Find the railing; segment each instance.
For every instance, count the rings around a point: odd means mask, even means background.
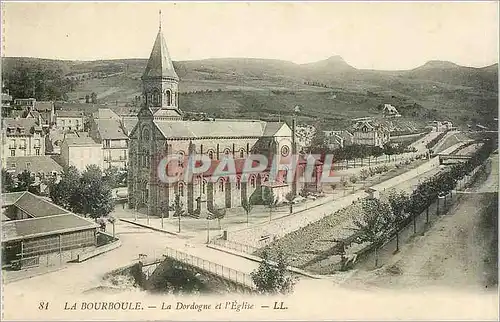
[[[210,242],[215,245],[216,245],[230,249],[235,250],[242,253],[252,254],[256,252],[259,248],[252,246],[232,241],[230,241],[222,239],[214,239]]]
[[[39,257],[37,256],[33,257],[23,258],[13,261],[12,263],[12,266],[13,268],[18,270],[26,268],[34,267],[38,267],[39,265]]]
[[[189,265],[203,270],[207,272],[221,277],[225,279],[247,287],[255,290],[255,286],[250,275],[221,265],[198,257],[193,256],[183,252],[180,252],[174,249],[167,247],[165,251],[165,256],[169,258],[173,259],[181,263]]]

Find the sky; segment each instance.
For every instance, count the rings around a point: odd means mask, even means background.
[[[160,9],[163,33],[173,60],[188,60],[229,57],[270,58],[302,63],[318,61],[336,55],[342,56],[346,62],[357,68],[390,70],[409,69],[419,66],[430,60],[447,60],[465,66],[482,67],[498,62],[498,1],[482,2],[247,2],[204,2],[144,2],[68,2],[64,3],[44,2],[3,2],[3,56],[18,56],[76,60],[89,60],[123,58],[148,58],[158,29]]]

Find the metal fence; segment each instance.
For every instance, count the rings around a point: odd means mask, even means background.
[[[186,264],[223,278],[236,283],[250,288],[255,290],[255,286],[250,275],[218,264],[183,252],[178,251],[174,249],[167,247],[165,251],[165,256],[169,258],[173,259],[181,263]]]
[[[230,249],[243,253],[252,254],[256,252],[259,248],[249,245],[232,241],[221,239],[220,238],[211,240],[212,244],[216,245]]]

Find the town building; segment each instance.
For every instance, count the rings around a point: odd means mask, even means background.
[[[98,225],[93,221],[76,215],[67,210],[29,192],[2,193],[2,265],[18,269],[36,266],[49,266],[61,264],[78,258],[79,254],[95,250],[98,244]]]
[[[354,144],[383,147],[385,143],[389,142],[390,138],[390,130],[385,126],[374,120],[368,119],[361,119],[356,122],[353,127],[352,131]]]
[[[127,168],[128,144],[128,137],[126,132],[124,132],[120,117],[110,109],[100,109],[94,113],[90,125],[89,135],[93,138],[95,142],[102,144],[102,161],[103,159],[102,169],[116,167],[121,170],[125,170]]]
[[[79,171],[83,171],[90,165],[96,165],[101,168],[103,163],[102,154],[102,146],[100,143],[96,143],[93,139],[84,133],[80,133],[76,135],[66,135],[61,144],[60,153],[60,159],[63,166],[75,166]]]
[[[385,118],[386,117],[399,117],[401,116],[396,108],[390,104],[384,104],[384,106],[382,112]]]
[[[2,129],[4,137],[3,144],[3,154],[11,157],[22,156],[45,155],[45,134],[38,120],[33,118],[4,118],[3,121],[3,129]]]
[[[62,166],[57,163],[51,156],[45,155],[40,156],[30,156],[8,157],[7,156],[6,161],[3,165],[3,168],[12,175],[14,179],[22,172],[27,171],[30,173],[34,180],[33,185],[41,195],[48,191],[47,190],[49,181],[52,180],[57,183],[63,170]]]
[[[172,216],[170,209],[174,201],[175,195],[179,195],[182,203],[189,215],[205,217],[209,211],[219,208],[240,207],[243,195],[249,197],[254,193],[261,193],[261,187],[269,178],[265,173],[251,176],[247,180],[241,177],[243,160],[249,155],[256,153],[264,154],[271,160],[274,156],[286,158],[292,154],[292,136],[290,127],[284,123],[278,122],[227,120],[195,121],[182,121],[182,112],[179,107],[178,77],[171,60],[160,28],[142,78],[144,103],[138,114],[138,121],[129,136],[129,161],[128,174],[129,208],[143,209],[152,215]],[[189,155],[207,155],[212,160],[209,169],[191,182],[177,181],[173,183],[165,183],[160,180],[157,169],[159,162],[163,157],[175,155],[184,160]],[[214,184],[209,178],[221,161],[231,157],[235,159],[235,178],[221,177]],[[285,189],[280,185],[275,185],[279,195],[283,195]],[[186,166],[182,160],[177,166],[181,169]],[[292,188],[287,186],[286,192]]]
[[[79,110],[56,110],[55,116],[56,126],[60,129],[64,131],[84,131],[84,123],[85,117],[83,112]]]

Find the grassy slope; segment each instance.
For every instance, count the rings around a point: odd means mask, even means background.
[[[276,60],[250,59],[211,59],[195,61],[175,62],[176,70],[180,78],[181,108],[187,111],[202,111],[218,117],[237,118],[260,118],[264,116],[277,119],[279,114],[285,116],[298,104],[304,108],[300,121],[312,124],[322,123],[328,128],[345,125],[345,119],[377,114],[376,105],[387,103],[395,105],[403,115],[421,123],[438,118],[446,118],[460,125],[474,120],[485,124],[498,112],[497,73],[497,65],[480,69],[470,68],[438,62],[427,64],[414,70],[402,72],[358,70],[351,67],[337,56],[327,60],[311,64],[302,65]],[[119,76],[85,81],[69,96],[74,100],[96,91],[101,102],[128,102],[141,93],[141,74],[146,64],[144,58],[123,60],[87,62],[42,61],[45,66],[63,66],[65,71],[76,71],[97,70],[111,66],[120,66],[128,73]],[[312,81],[326,84],[329,88],[307,85],[303,83]],[[17,58],[4,59],[12,69]],[[32,63],[38,60],[22,59]],[[200,92],[208,90],[213,93]]]

